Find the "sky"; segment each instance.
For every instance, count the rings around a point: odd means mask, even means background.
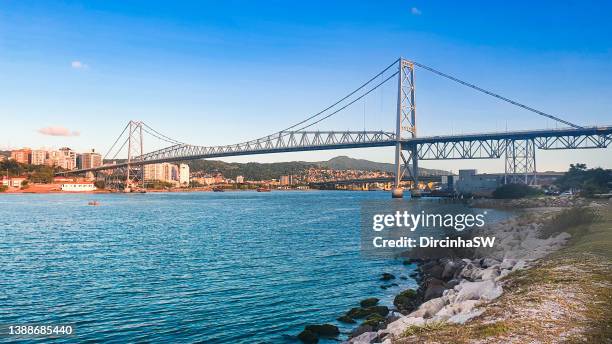
[[[67,146],[81,152],[92,148],[105,153],[130,119],[142,120],[155,129],[179,141],[199,145],[231,144],[267,135],[287,127],[329,106],[402,55],[579,125],[612,125],[612,3],[608,2],[572,1],[459,2],[453,1],[113,1],[5,1],[0,2],[0,148],[56,148]],[[418,136],[538,128],[551,128],[562,125],[418,69],[415,73]],[[396,84],[390,82],[351,107],[314,127],[321,130],[390,130],[395,127]],[[393,147],[316,152],[288,153],[228,158],[223,160],[268,162],[297,160],[318,161],[341,155],[383,162],[393,162]],[[584,162],[588,165],[612,168],[612,148],[592,150],[536,152],[538,171],[565,170],[571,162]],[[483,172],[503,171],[503,159],[494,160],[424,161],[421,166],[456,171],[460,168],[477,168]],[[164,143],[145,137],[145,151],[161,148]]]

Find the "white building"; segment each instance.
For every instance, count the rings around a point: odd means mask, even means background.
[[[236,183],[240,184],[244,183],[244,177],[240,175],[236,177]]]
[[[31,153],[31,164],[34,165],[44,165],[46,161],[47,154],[47,150],[32,150]]]
[[[180,178],[179,167],[176,165],[168,163],[160,163],[158,164],[150,164],[144,166],[144,177],[145,181],[154,181],[154,180],[176,184],[178,184]]]
[[[61,185],[61,189],[62,191],[73,192],[85,192],[92,191],[96,190],[96,188],[92,182],[66,182]]]
[[[190,170],[188,165],[186,164],[180,164],[179,167],[179,182],[181,186],[188,186],[190,181]]]
[[[60,161],[59,167],[61,167],[65,169],[70,170],[77,168],[76,159],[76,152],[67,147],[63,147],[58,150],[63,154],[63,161]]]

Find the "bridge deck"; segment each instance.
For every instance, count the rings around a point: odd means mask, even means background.
[[[419,159],[429,160],[450,159],[458,159],[499,158],[504,150],[506,140],[521,140],[534,139],[538,148],[549,149],[606,148],[612,141],[612,126],[598,126],[594,127],[515,131],[420,137],[400,140],[404,147],[417,145],[419,152]],[[130,164],[135,166],[166,162],[173,162],[202,159],[235,156],[276,153],[374,147],[395,146],[398,141],[393,133],[378,131],[357,131],[335,132],[300,131],[296,132],[285,132],[259,139],[233,145],[206,147],[183,144],[174,145],[133,159]],[[65,171],[56,174],[72,174],[120,168],[127,166],[127,161],[118,164],[106,165],[94,168]]]

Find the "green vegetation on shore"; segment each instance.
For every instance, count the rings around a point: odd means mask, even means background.
[[[492,194],[493,198],[500,199],[514,199],[541,195],[542,191],[539,190],[524,184],[506,184],[497,188]]]
[[[15,176],[21,176],[26,175],[31,183],[52,183],[53,179],[54,173],[61,170],[60,168],[43,165],[35,165],[19,163],[13,160],[0,161],[0,172],[2,175]]]
[[[493,343],[524,342],[607,343],[612,337],[612,310],[609,306],[612,302],[612,204],[606,206],[570,208],[561,211],[544,224],[543,236],[554,235],[564,232],[570,233],[571,237],[566,246],[535,263],[531,268],[512,272],[503,278],[504,295],[484,307],[484,313],[464,324],[438,323],[408,327],[404,334],[406,338],[397,340],[393,343]]]
[[[579,190],[583,196],[589,197],[599,193],[607,193],[612,182],[612,170],[599,168],[587,169],[586,164],[576,163],[578,164],[571,164],[569,170],[554,183],[563,191],[568,190]]]

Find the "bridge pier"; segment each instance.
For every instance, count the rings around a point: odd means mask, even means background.
[[[405,172],[408,171],[413,179],[414,185],[418,185],[418,153],[416,144],[407,149],[410,153],[409,159],[405,159],[402,150],[406,147],[403,147],[402,139],[407,138],[416,138],[416,115],[415,98],[414,75],[414,67],[413,63],[400,57],[399,61],[397,107],[396,131],[395,168],[395,174],[394,185],[392,193],[392,198],[403,198],[403,192],[400,183]],[[408,167],[409,161],[412,161],[412,174]]]

